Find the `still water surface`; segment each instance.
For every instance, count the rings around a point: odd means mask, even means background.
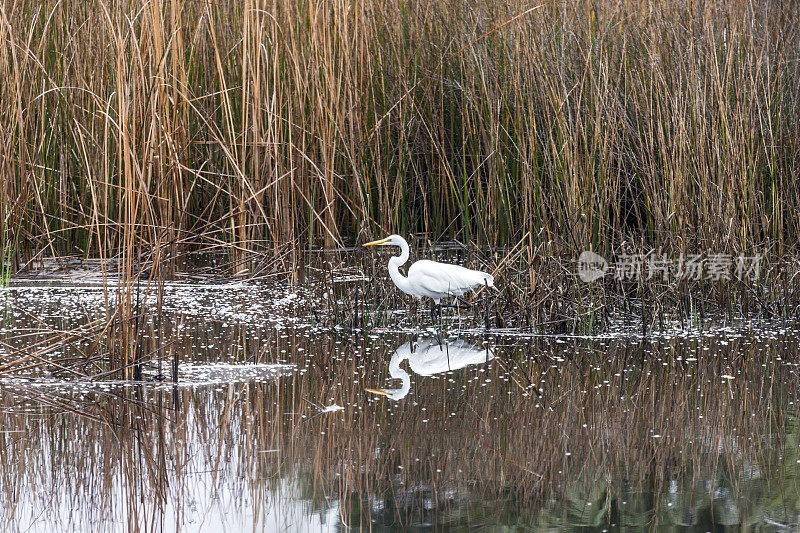
[[[482,330],[452,317],[446,331],[399,326],[359,331],[322,327],[312,317],[323,312],[313,291],[276,283],[203,284],[168,283],[162,319],[148,321],[140,333],[151,356],[140,383],[80,378],[100,371],[81,367],[81,354],[92,347],[95,337],[87,336],[41,353],[41,357],[64,360],[61,370],[19,369],[0,377],[0,452],[3,531],[311,531],[370,529],[374,531],[561,528],[605,530],[686,526],[701,532],[731,526],[771,530],[800,526],[800,443],[797,420],[799,330],[793,324],[754,322],[710,325],[701,330],[670,329],[645,338],[623,332],[594,337],[552,336]],[[106,295],[97,279],[70,281],[20,280],[0,291],[2,362],[52,335],[105,316]],[[167,381],[174,356],[179,360],[178,383]]]

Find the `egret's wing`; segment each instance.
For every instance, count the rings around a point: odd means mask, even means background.
[[[460,295],[475,287],[482,285],[487,274],[462,267],[457,265],[453,265],[426,260],[422,260],[415,263],[409,268],[408,275],[410,282],[419,288],[432,294],[449,295]]]
[[[464,290],[464,281],[463,277],[459,271],[461,267],[425,260],[414,263],[409,269],[409,280],[417,287],[430,295],[442,295],[461,294]]]

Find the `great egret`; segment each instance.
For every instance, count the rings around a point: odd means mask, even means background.
[[[409,394],[411,385],[410,376],[400,365],[405,359],[409,359],[409,366],[414,373],[423,376],[429,376],[463,368],[470,365],[485,363],[494,358],[494,352],[488,348],[480,348],[469,344],[461,339],[441,343],[432,337],[417,343],[415,348],[411,342],[405,343],[396,349],[390,360],[389,371],[392,378],[401,380],[402,388],[364,389],[374,394],[383,395],[393,400],[400,400]]]
[[[392,281],[402,291],[419,299],[426,297],[432,298],[437,306],[444,297],[458,297],[467,292],[482,286],[494,287],[494,277],[486,272],[468,269],[457,265],[446,264],[428,260],[421,260],[414,263],[408,268],[408,277],[403,276],[399,271],[399,267],[406,263],[409,257],[409,245],[403,237],[395,234],[385,238],[367,243],[362,246],[400,246],[401,254],[390,259],[388,264],[388,268]]]

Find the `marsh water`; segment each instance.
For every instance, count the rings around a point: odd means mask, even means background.
[[[47,339],[105,316],[108,295],[97,276],[19,279],[0,291],[2,375],[0,379],[0,462],[2,531],[315,531],[365,529],[373,531],[561,528],[605,530],[687,526],[702,532],[728,527],[780,529],[800,526],[800,440],[798,432],[798,328],[792,323],[749,320],[713,321],[689,328],[668,325],[644,337],[622,326],[597,336],[545,335],[524,331],[483,329],[480,322],[451,313],[436,327],[397,305],[380,327],[348,328],[321,322],[319,302],[333,298],[322,290],[271,281],[226,283],[168,282],[158,320],[144,321],[140,333],[147,358],[139,381],[106,380],[83,354],[96,349],[96,336],[75,334],[66,343],[47,343]],[[53,367],[7,363],[31,355],[59,363]],[[153,299],[143,302],[144,316],[155,316]],[[177,361],[177,381],[173,381],[171,362]]]

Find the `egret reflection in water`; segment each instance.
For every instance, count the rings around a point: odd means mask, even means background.
[[[393,400],[400,400],[409,394],[411,386],[410,374],[399,365],[408,358],[410,368],[414,373],[423,376],[431,376],[449,371],[456,370],[472,365],[485,363],[493,359],[495,355],[493,350],[489,347],[480,347],[472,345],[462,339],[448,340],[442,341],[432,336],[415,342],[407,342],[398,347],[394,352],[389,362],[389,371],[392,378],[401,380],[401,388],[365,389],[369,392],[386,396]]]

